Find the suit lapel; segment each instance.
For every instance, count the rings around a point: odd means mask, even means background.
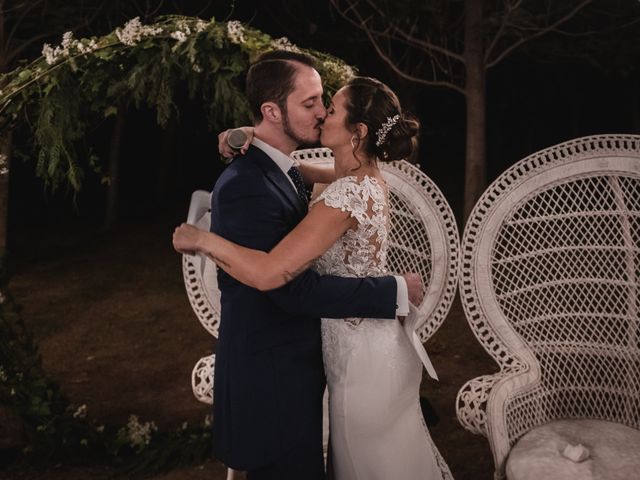
[[[303,217],[307,212],[307,207],[302,202],[298,196],[296,191],[284,172],[278,166],[267,154],[257,147],[250,146],[248,154],[251,155],[256,162],[264,172],[266,176],[291,204],[298,212]]]

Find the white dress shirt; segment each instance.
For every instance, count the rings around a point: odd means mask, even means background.
[[[288,174],[289,169],[293,166],[298,164],[292,158],[281,151],[262,141],[254,136],[251,144],[260,149],[270,157],[283,172],[295,191],[295,186]],[[402,276],[394,275],[397,285],[396,312],[396,316],[404,316],[408,315],[409,311],[408,288],[405,280]]]

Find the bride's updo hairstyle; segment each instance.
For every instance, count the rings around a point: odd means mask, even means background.
[[[356,123],[364,123],[368,129],[368,135],[361,139],[355,131],[354,154],[360,143],[364,141],[364,152],[369,156],[377,157],[381,161],[391,161],[410,158],[417,146],[417,137],[419,132],[420,124],[414,117],[404,113],[396,94],[385,84],[375,79],[368,77],[353,77],[346,85],[346,118],[347,128],[351,129]]]

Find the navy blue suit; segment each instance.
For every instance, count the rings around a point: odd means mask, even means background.
[[[319,449],[321,460],[322,436],[322,397],[325,385],[319,318],[367,317],[372,318],[395,318],[397,281],[392,277],[362,279],[322,276],[310,269],[283,287],[267,292],[261,292],[240,283],[219,269],[218,280],[221,293],[221,317],[215,367],[213,436],[214,454],[228,466],[239,470],[253,470],[276,461],[297,445],[312,444]],[[268,252],[301,221],[308,210],[281,169],[259,148],[251,146],[245,155],[237,157],[219,178],[213,190],[211,230],[240,245]]]

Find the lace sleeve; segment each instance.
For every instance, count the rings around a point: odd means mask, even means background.
[[[358,223],[366,223],[367,217],[368,199],[361,185],[354,176],[341,177],[329,185],[316,199],[311,202],[311,206],[323,200],[327,206],[334,208],[350,212],[351,216],[357,219]]]

